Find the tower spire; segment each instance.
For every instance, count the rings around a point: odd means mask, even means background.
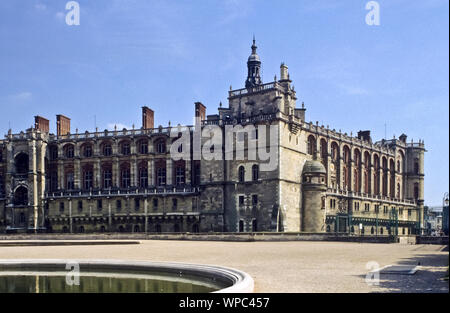
[[[255,37],[255,35],[253,35],[253,42],[251,48],[253,53],[249,56],[247,64],[248,68],[248,76],[245,84],[246,88],[249,88],[257,86],[262,84],[262,81],[260,76],[261,62],[259,57],[256,51],[257,49]]]

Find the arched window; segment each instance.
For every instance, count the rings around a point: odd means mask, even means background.
[[[160,154],[166,153],[166,144],[165,139],[161,138],[162,139],[157,140],[155,144],[156,152]]]
[[[84,157],[92,157],[93,153],[93,148],[91,144],[86,144],[82,146],[82,152]]]
[[[121,153],[124,155],[129,155],[131,151],[130,146],[130,142],[128,141],[122,141],[120,145],[121,149]]]
[[[138,145],[140,154],[148,154],[148,141],[147,139],[143,139],[139,141]]]
[[[351,184],[350,180],[351,174],[351,159],[350,150],[348,146],[344,146],[343,153],[343,159],[344,163],[343,172],[343,180],[344,190],[351,190]]]
[[[416,183],[414,185],[414,199],[417,199],[415,200],[419,199],[419,185],[420,184]]]
[[[381,227],[380,230],[380,234],[383,235],[384,231],[383,227]]]
[[[308,138],[307,147],[307,152],[309,155],[313,155],[316,151],[316,140],[314,136],[310,135]]]
[[[140,232],[140,227],[137,225],[135,225],[134,228],[134,232]]]
[[[29,159],[28,154],[24,153],[19,153],[15,158],[15,163],[16,173],[19,174],[28,174],[29,168]]]
[[[257,181],[259,178],[259,166],[255,164],[255,165],[252,166],[252,179],[253,181]]]
[[[333,142],[331,145],[331,154],[333,162],[334,162],[338,161],[339,155],[339,148],[336,142]]]
[[[244,182],[245,180],[245,170],[244,166],[240,166],[238,170],[238,176],[239,182]]]
[[[111,156],[112,154],[112,145],[108,142],[107,142],[102,145],[102,152],[104,156]]]
[[[20,206],[24,206],[28,205],[28,189],[22,186],[19,186],[14,193],[14,204]]]
[[[371,234],[374,234],[375,230],[374,232],[374,227],[371,227]]]
[[[71,144],[69,144],[64,147],[65,157],[68,158],[73,158],[74,156],[74,146]]]

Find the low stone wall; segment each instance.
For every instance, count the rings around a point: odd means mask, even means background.
[[[269,232],[265,233],[198,233],[194,234],[190,233],[175,233],[157,234],[153,233],[149,234],[139,233],[117,233],[95,234],[18,234],[0,235],[0,240],[183,240],[206,241],[231,241],[242,242],[265,241],[329,241],[352,242],[379,243],[394,243],[398,242],[398,238],[393,236],[352,236],[347,234],[331,233],[272,233]]]
[[[447,236],[418,236],[417,239],[417,244],[427,244],[444,245],[448,245],[449,243],[449,237]]]

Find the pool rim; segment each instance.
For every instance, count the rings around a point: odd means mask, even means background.
[[[98,269],[105,270],[113,270],[120,266],[120,270],[145,271],[161,271],[165,273],[179,273],[180,270],[186,274],[201,277],[207,277],[229,282],[232,285],[215,291],[212,293],[252,293],[254,290],[254,282],[252,277],[248,274],[242,271],[233,268],[213,265],[175,262],[167,262],[140,260],[97,259],[0,259],[0,271],[20,267],[29,269],[34,268],[41,270],[49,269],[75,262],[89,271]]]

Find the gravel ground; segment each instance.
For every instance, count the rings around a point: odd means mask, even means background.
[[[164,241],[144,241],[138,245],[54,246],[20,247],[0,247],[0,259],[39,258],[44,259],[84,259],[88,258],[105,259],[123,259],[180,262],[218,265],[236,268],[246,272],[252,276],[255,282],[255,292],[355,292],[359,293],[374,292],[449,292],[448,282],[442,279],[446,274],[449,257],[448,249],[444,251],[445,246],[429,245],[377,244],[332,242],[235,242]],[[366,266],[368,262],[376,262],[380,267],[397,264],[420,264],[419,271],[414,275],[393,275],[382,274],[378,285],[366,284],[366,275],[369,270]]]

